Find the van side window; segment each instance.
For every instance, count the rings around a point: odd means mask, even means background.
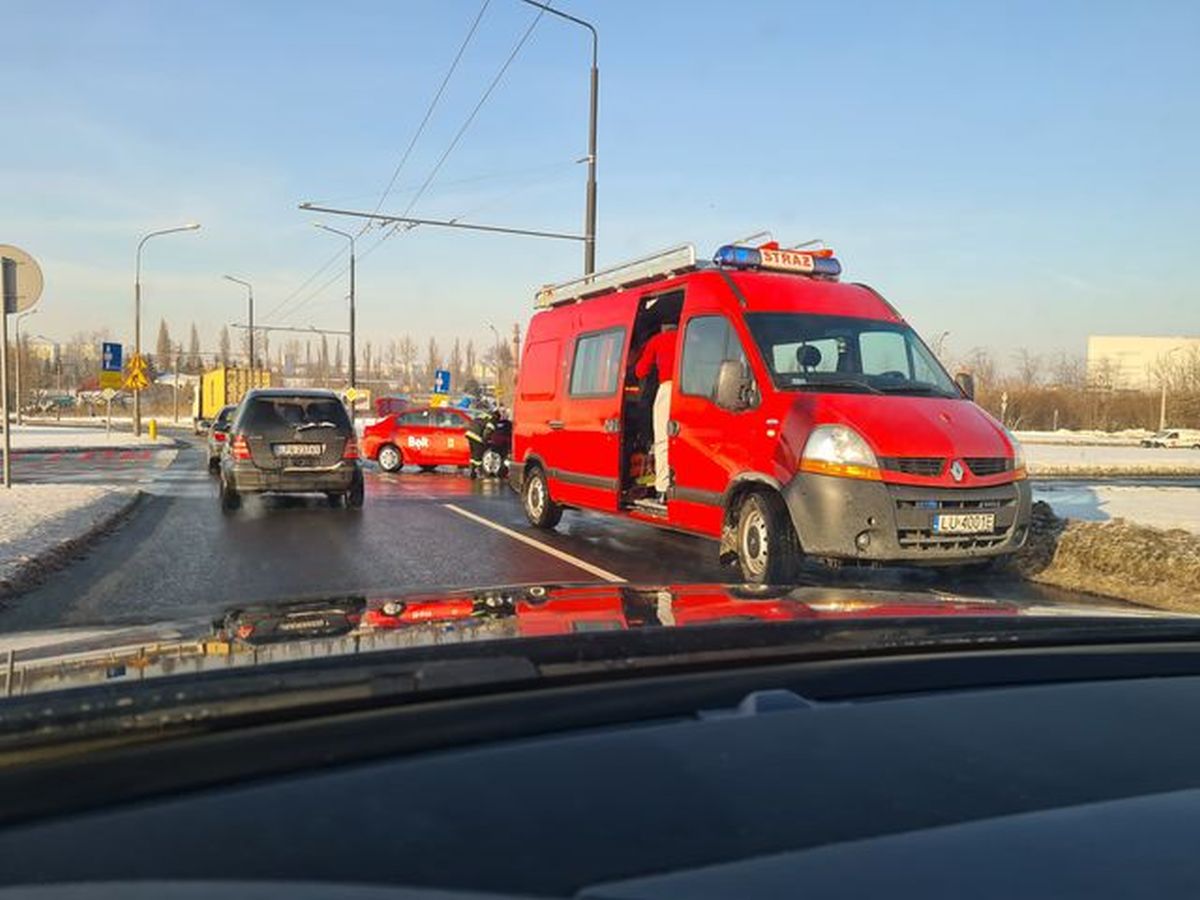
[[[556,340],[548,340],[530,344],[526,349],[521,372],[520,390],[522,400],[550,400],[555,397],[560,375],[559,354],[560,341]]]
[[[615,393],[620,383],[621,363],[625,341],[625,329],[622,327],[581,336],[576,343],[571,375],[569,393],[573,396],[609,396]]]
[[[718,373],[722,362],[726,360],[738,360],[747,372],[748,364],[737,335],[730,323],[722,316],[704,316],[691,319],[687,324],[683,345],[681,376],[681,391],[685,394],[697,395],[715,399],[716,395]]]

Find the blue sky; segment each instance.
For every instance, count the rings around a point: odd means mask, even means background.
[[[689,3],[561,0],[561,8],[594,21],[600,32],[599,263],[690,240],[707,254],[721,242],[768,227],[783,241],[822,237],[838,250],[848,277],[878,286],[927,336],[949,329],[952,353],[986,345],[1006,359],[1016,347],[1081,354],[1086,333],[1200,333],[1200,3],[1002,2]],[[41,260],[48,287],[33,330],[58,338],[108,326],[119,339],[131,334],[133,251],[140,233],[192,219],[204,230],[148,244],[144,281],[147,342],[164,315],[178,338],[195,319],[208,349],[221,323],[244,320],[244,294],[219,276],[228,272],[255,282],[260,321],[345,328],[345,285],[339,262],[297,295],[296,290],[339,249],[336,239],[313,228],[300,200],[372,209],[483,0],[348,0],[339,4],[299,2],[7,0],[0,72],[11,130],[0,148],[0,242],[21,245]],[[413,214],[573,231],[582,227],[588,46],[583,30],[545,16],[416,207]],[[573,244],[419,229],[380,243],[375,230],[360,239],[359,296],[361,339],[490,337],[486,325],[527,321],[536,285],[578,273],[582,250]],[[385,209],[405,208],[535,14],[517,0],[493,0]]]

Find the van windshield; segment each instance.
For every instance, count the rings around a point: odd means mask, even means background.
[[[905,324],[859,318],[797,313],[755,313],[747,315],[749,328],[765,360],[777,388],[797,390],[854,390],[957,398],[961,395],[953,381],[912,329]]]

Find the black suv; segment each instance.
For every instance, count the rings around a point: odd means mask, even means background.
[[[220,463],[221,509],[231,512],[239,507],[243,493],[325,493],[332,504],[358,509],[363,505],[364,485],[355,432],[345,407],[333,391],[296,389],[255,389],[246,394],[235,415]]]

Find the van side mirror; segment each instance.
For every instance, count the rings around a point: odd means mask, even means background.
[[[973,374],[966,372],[960,372],[955,375],[954,380],[968,400],[974,400],[975,396],[975,384]]]
[[[752,381],[745,373],[743,363],[738,360],[723,360],[719,367],[714,401],[718,406],[729,410],[738,411],[748,408],[751,404]]]

